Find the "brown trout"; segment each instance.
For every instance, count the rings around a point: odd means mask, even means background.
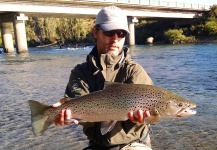
[[[159,119],[168,118],[176,118],[188,116],[196,114],[196,111],[191,109],[196,107],[196,105],[188,100],[172,92],[152,85],[136,84],[109,83],[108,82],[105,86],[104,90],[97,91],[77,98],[73,98],[56,108],[41,103],[36,101],[30,100],[28,101],[30,106],[31,112],[31,118],[33,130],[34,134],[37,136],[43,133],[48,127],[54,123],[55,116],[59,114],[61,110],[69,108],[72,112],[71,116],[72,118],[82,120],[88,122],[101,122],[101,131],[102,135],[106,134],[107,132],[111,131],[117,121],[124,121],[128,119],[128,113],[131,111],[135,112],[140,109],[144,111],[149,109],[151,116],[146,118],[144,123],[148,124],[159,121]]]

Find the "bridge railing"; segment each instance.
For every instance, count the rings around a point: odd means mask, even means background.
[[[170,1],[154,0],[86,0],[84,1],[95,2],[100,2],[115,3],[132,4],[142,5],[149,6],[157,6],[161,7],[176,8],[188,9],[203,10],[208,10],[210,9],[210,5],[195,4],[189,3],[172,2]],[[82,1],[80,0],[73,0],[76,1]]]

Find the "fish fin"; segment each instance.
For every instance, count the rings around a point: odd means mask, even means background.
[[[53,124],[54,120],[54,118],[50,118],[44,114],[45,110],[49,108],[51,106],[48,106],[39,102],[33,100],[29,100],[28,102],[31,110],[31,122],[33,130],[34,135],[37,136],[44,132],[49,126]]]
[[[144,122],[147,124],[152,124],[160,121],[161,116],[159,112],[155,107],[153,110],[150,110],[150,116],[144,119]]]
[[[104,135],[109,132],[113,129],[117,121],[113,121],[109,122],[103,122],[102,121],[100,130],[102,135]]]
[[[156,122],[159,122],[160,120],[160,115],[152,115],[144,119],[145,124],[152,124]]]
[[[143,123],[147,125],[150,124],[154,123],[155,122],[159,122],[160,121],[160,117],[159,113],[158,113],[154,111],[150,111],[150,116],[148,117],[146,117],[145,116],[144,121]],[[137,113],[137,111],[140,109],[136,109],[133,113],[134,113],[134,117],[137,118],[139,117]]]

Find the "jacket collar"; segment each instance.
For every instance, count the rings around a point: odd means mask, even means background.
[[[129,50],[129,49],[125,47],[123,50],[122,54],[121,54],[117,56],[112,55],[108,54],[101,54],[99,55],[97,51],[97,46],[94,46],[94,47],[87,57],[87,61],[91,61],[93,64],[95,66],[101,70],[106,69],[106,67],[110,67],[108,68],[115,67],[113,68],[118,67],[119,67],[125,59]]]

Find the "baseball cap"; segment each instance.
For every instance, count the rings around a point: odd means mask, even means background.
[[[115,6],[108,6],[110,7],[105,7],[101,10],[99,12],[96,17],[95,25],[100,25],[101,28],[105,31],[115,30],[119,30],[121,29],[127,31],[129,33],[127,18],[127,17],[121,9]]]

